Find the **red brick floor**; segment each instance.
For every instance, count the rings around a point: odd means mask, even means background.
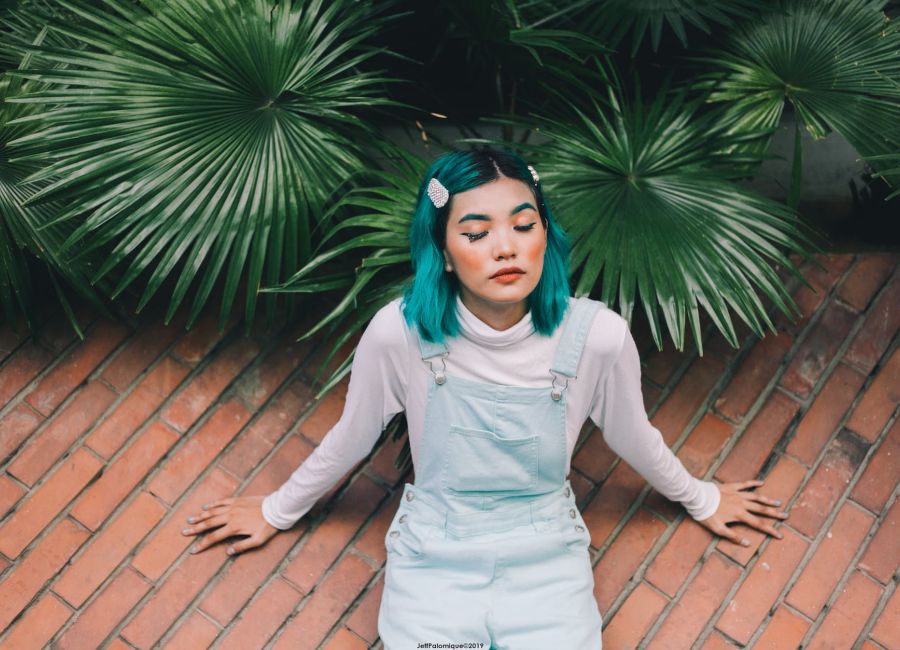
[[[0,330],[0,647],[117,648],[355,648],[378,647],[376,625],[385,557],[382,541],[405,479],[391,465],[399,446],[387,443],[354,469],[295,528],[255,551],[230,559],[221,545],[197,556],[188,552],[190,540],[179,533],[187,516],[209,499],[232,494],[264,494],[276,488],[317,444],[339,415],[343,400],[340,387],[316,404],[311,386],[320,353],[311,344],[293,342],[304,326],[246,337],[232,326],[219,334],[211,317],[190,331],[153,322],[134,327],[84,315],[87,339],[81,343],[58,316],[32,339]],[[644,396],[653,423],[693,474],[722,481],[765,478],[764,492],[785,499],[790,512],[780,541],[745,529],[750,548],[715,539],[613,456],[597,431],[587,429],[574,458],[572,480],[592,534],[596,594],[604,618],[604,648],[900,648],[900,593],[896,588],[900,562],[898,480],[900,476],[900,353],[897,334],[900,323],[900,255],[832,255],[822,258],[827,270],[803,267],[815,291],[789,284],[805,316],[796,324],[776,316],[779,333],[760,340],[740,327],[741,349],[733,349],[707,325],[702,357],[694,350],[656,352],[645,323],[634,322],[644,364]]]

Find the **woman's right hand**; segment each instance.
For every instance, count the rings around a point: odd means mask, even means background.
[[[190,525],[182,530],[183,535],[195,535],[214,529],[214,531],[206,535],[193,546],[191,553],[201,552],[216,543],[231,536],[244,535],[246,537],[228,547],[225,552],[231,556],[262,545],[280,531],[271,525],[262,516],[262,496],[242,496],[222,499],[205,504],[199,514],[189,516],[187,520]]]

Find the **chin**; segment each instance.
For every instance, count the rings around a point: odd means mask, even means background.
[[[518,303],[526,299],[533,291],[534,287],[527,288],[517,287],[509,287],[508,290],[502,291],[495,290],[481,295],[480,297],[484,300],[504,305],[510,305]]]

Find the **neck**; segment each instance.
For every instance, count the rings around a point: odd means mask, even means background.
[[[467,309],[480,320],[497,331],[505,331],[520,321],[525,315],[527,311],[527,300],[522,300],[518,302],[505,304],[485,301],[473,295],[461,286],[460,297]]]

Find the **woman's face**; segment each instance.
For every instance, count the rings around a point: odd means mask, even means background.
[[[519,307],[524,316],[527,296],[533,291],[541,277],[546,246],[546,231],[540,219],[534,194],[530,186],[521,181],[502,176],[496,180],[452,196],[446,234],[445,262],[460,281],[461,298],[466,306],[477,315],[488,313],[509,312],[510,307]]]

